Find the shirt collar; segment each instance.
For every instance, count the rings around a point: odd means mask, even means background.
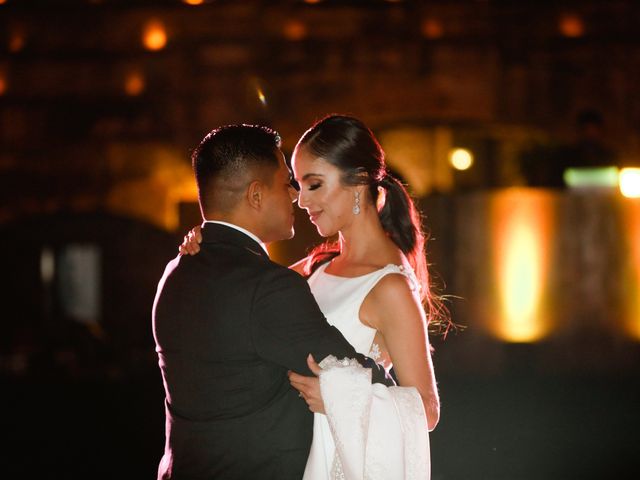
[[[234,229],[246,235],[252,239],[260,245],[267,254],[268,257],[269,253],[265,244],[253,233],[241,227],[234,224],[222,221],[205,220],[202,225],[203,226],[208,223],[220,224]]]

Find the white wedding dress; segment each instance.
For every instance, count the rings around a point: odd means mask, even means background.
[[[430,476],[430,462],[429,441],[426,416],[420,396],[414,387],[388,387],[378,384],[371,384],[371,371],[360,366],[355,360],[339,359],[329,356],[320,363],[323,370],[319,378],[326,414],[314,414],[313,441],[303,480],[406,480],[413,479],[428,480]],[[329,323],[337,328],[358,352],[375,359],[380,355],[379,347],[373,342],[376,330],[361,323],[359,319],[360,307],[367,295],[380,279],[389,274],[401,274],[410,279],[414,294],[418,295],[419,287],[413,272],[403,267],[391,264],[381,269],[362,276],[347,278],[325,273],[326,263],[317,269],[308,281],[315,298]]]

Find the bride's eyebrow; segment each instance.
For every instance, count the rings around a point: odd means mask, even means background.
[[[307,173],[309,174],[305,174],[302,178],[302,181],[304,181],[310,178],[311,177],[323,177],[325,176],[321,174],[311,173]]]

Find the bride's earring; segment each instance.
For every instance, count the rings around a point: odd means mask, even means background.
[[[360,193],[361,192],[357,191],[355,193],[355,202],[352,210],[354,214],[354,215],[358,215],[360,212]]]
[[[383,209],[386,202],[386,189],[378,185],[377,189],[378,191],[378,195],[376,203],[376,207],[378,212],[379,212]]]

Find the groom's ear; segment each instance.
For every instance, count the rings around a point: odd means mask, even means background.
[[[246,198],[248,203],[251,208],[258,210],[261,208],[263,200],[264,190],[264,184],[259,180],[253,180],[249,185],[246,192]]]

